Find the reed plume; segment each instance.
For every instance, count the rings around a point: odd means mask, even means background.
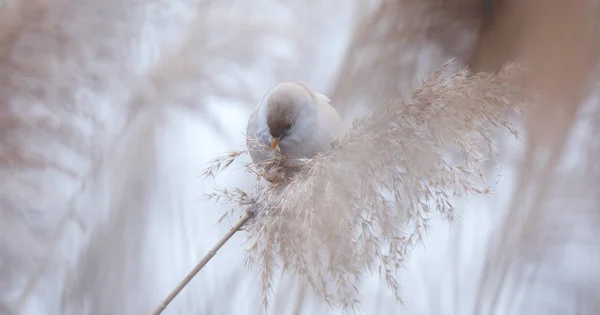
[[[431,75],[405,99],[389,103],[375,111],[373,115],[356,120],[351,128],[328,150],[313,158],[292,161],[274,152],[274,159],[263,164],[247,164],[248,171],[259,176],[254,192],[246,192],[239,189],[219,191],[209,196],[233,204],[235,209],[250,207],[254,217],[246,225],[249,242],[246,259],[248,265],[260,268],[262,281],[263,306],[268,307],[268,294],[277,269],[300,276],[327,304],[356,309],[360,299],[357,285],[368,271],[377,271],[386,281],[398,301],[402,301],[398,270],[426,232],[430,218],[436,213],[451,221],[457,216],[453,198],[464,198],[471,194],[485,194],[491,192],[484,170],[494,159],[495,150],[492,133],[497,126],[519,136],[511,122],[529,100],[529,90],[511,83],[520,73],[519,67],[510,64],[496,74],[472,73],[465,69],[451,75],[444,74],[447,64]],[[215,160],[204,174],[211,177],[232,162],[241,152],[236,152]],[[275,184],[266,184],[259,179],[267,177]],[[273,173],[279,173],[277,180],[273,180]],[[290,176],[290,166],[295,170]]]

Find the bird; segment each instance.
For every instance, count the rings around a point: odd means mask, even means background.
[[[260,163],[272,157],[273,150],[279,149],[280,153],[289,159],[310,158],[330,147],[344,132],[344,123],[338,111],[332,106],[329,98],[321,93],[313,92],[309,86],[301,82],[282,82],[271,88],[262,99],[260,103],[252,112],[249,118],[246,133],[246,141],[253,163]]]

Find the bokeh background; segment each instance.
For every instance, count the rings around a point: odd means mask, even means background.
[[[495,71],[508,61],[523,60],[530,64],[528,83],[540,87],[539,100],[517,124],[523,132],[521,140],[500,132],[497,137],[501,167],[493,195],[456,201],[460,219],[452,225],[434,216],[427,238],[413,252],[401,274],[404,305],[399,304],[376,274],[363,280],[361,314],[600,314],[600,170],[599,109],[597,95],[598,1],[522,0],[257,0],[253,1],[225,0],[3,0],[0,5],[0,314],[149,314],[233,223],[215,223],[228,208],[202,198],[217,187],[248,187],[253,179],[239,163],[212,181],[199,178],[207,162],[227,152],[243,148],[247,117],[269,88],[281,81],[299,80],[330,96],[348,123],[389,101],[405,96],[426,76],[454,57],[453,70],[469,65],[472,71]],[[164,314],[262,314],[258,272],[244,266],[244,232],[234,236],[166,310]],[[269,314],[350,314],[327,305],[288,274],[275,283]]]

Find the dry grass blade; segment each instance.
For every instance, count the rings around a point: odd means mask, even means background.
[[[490,192],[488,187],[477,187],[485,182],[484,171],[493,160],[495,150],[492,133],[496,127],[502,127],[514,134],[518,134],[508,118],[529,101],[527,90],[513,82],[521,72],[514,66],[508,66],[496,74],[471,74],[464,70],[450,76],[443,74],[448,64],[422,82],[409,98],[383,106],[371,116],[360,120],[328,151],[311,159],[289,161],[277,154],[267,165],[250,165],[248,170],[270,178],[275,171],[285,175],[264,186],[258,180],[255,192],[237,200],[230,193],[223,197],[239,206],[246,205],[250,200],[255,203],[256,217],[245,225],[252,243],[247,254],[247,264],[260,267],[262,273],[263,303],[266,308],[274,270],[278,268],[300,275],[328,304],[355,309],[359,302],[358,286],[365,272],[378,270],[398,300],[402,301],[397,272],[415,245],[421,240],[435,211],[451,221],[457,214],[453,206],[453,198]],[[454,153],[452,160],[447,156],[449,152]]]
[[[208,167],[204,170],[201,176],[206,178],[209,177],[214,177],[216,173],[224,170],[230,166],[234,162],[236,158],[243,154],[247,152],[246,150],[235,151],[231,152],[225,156],[214,159],[208,163]]]

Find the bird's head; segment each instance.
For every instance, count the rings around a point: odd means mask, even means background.
[[[315,113],[314,98],[311,91],[307,87],[297,83],[282,83],[274,88],[269,94],[266,100],[267,110],[267,124],[271,137],[271,148],[275,149],[281,144],[286,144],[286,142],[297,142],[302,140],[302,130],[306,130],[307,125],[313,120]]]

